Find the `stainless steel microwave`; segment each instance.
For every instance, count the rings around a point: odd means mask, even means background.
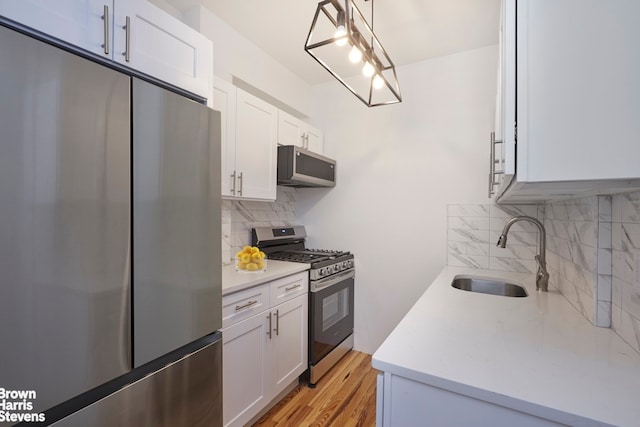
[[[280,185],[296,187],[331,187],[335,186],[336,161],[321,155],[297,146],[292,145],[278,146],[277,179],[277,184]]]

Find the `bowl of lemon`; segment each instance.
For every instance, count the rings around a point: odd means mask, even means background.
[[[259,250],[259,248],[250,246],[244,246],[244,248],[236,254],[235,261],[236,271],[243,272],[263,272],[267,270],[267,261],[265,253]]]

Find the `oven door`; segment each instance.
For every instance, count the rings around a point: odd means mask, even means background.
[[[315,364],[346,338],[353,333],[354,317],[354,283],[355,271],[351,270],[326,279],[315,284],[316,289],[310,293],[310,327],[309,340],[310,364]]]

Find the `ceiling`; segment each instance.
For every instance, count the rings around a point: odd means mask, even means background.
[[[500,0],[354,0],[366,18],[370,19],[372,1],[374,1],[374,31],[396,66],[412,63],[435,57],[477,48],[498,43],[498,33]],[[164,0],[181,11],[198,4],[207,8],[272,57],[310,84],[316,84],[333,79],[329,73],[320,66],[304,50],[304,44],[318,3],[314,0]]]

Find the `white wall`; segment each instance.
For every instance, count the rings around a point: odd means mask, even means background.
[[[311,86],[263,51],[206,8],[201,6],[196,6],[183,11],[184,22],[202,33],[213,42],[214,54],[214,75],[232,83],[233,77],[238,78],[268,95],[267,101],[274,103],[281,108],[277,100],[292,109],[284,108],[296,116],[308,116],[310,112]],[[253,94],[264,97],[260,92]]]
[[[338,160],[337,184],[334,189],[298,189],[297,217],[306,226],[309,235],[308,246],[354,251],[356,261],[355,348],[372,354],[446,264],[447,203],[486,203],[489,135],[493,125],[498,46],[490,46],[397,68],[404,101],[400,104],[369,109],[335,81],[313,89],[312,120],[325,131],[325,154]]]

